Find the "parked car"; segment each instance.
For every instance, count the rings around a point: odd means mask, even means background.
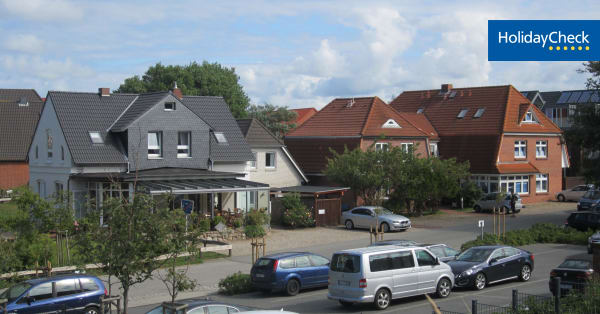
[[[392,299],[432,293],[436,293],[440,297],[444,298],[450,295],[454,282],[454,277],[449,266],[441,261],[425,248],[390,246],[371,247],[347,250],[337,252],[333,255],[329,273],[329,284],[328,299],[339,301],[344,306],[350,306],[355,303],[373,303],[377,309],[384,309],[388,307]]]
[[[587,246],[588,254],[592,254],[593,252],[592,244],[596,243],[600,243],[600,232],[597,232],[588,238],[588,244]]]
[[[600,212],[595,212],[584,211],[580,212],[575,212],[570,214],[565,225],[572,228],[582,231],[586,231],[589,229],[596,230],[600,229]]]
[[[395,231],[397,230],[404,231],[411,228],[411,220],[403,216],[395,214],[388,210],[382,207],[372,206],[361,206],[348,211],[342,212],[342,219],[347,229],[377,227],[381,228],[384,232]]]
[[[431,252],[443,262],[448,262],[456,259],[460,252],[450,247],[445,244],[419,244],[418,246],[427,248],[430,252]]]
[[[579,201],[584,195],[587,191],[594,189],[594,185],[580,185],[573,187],[574,188],[564,190],[556,194],[556,196],[557,200],[561,202],[568,201]]]
[[[27,280],[12,286],[0,294],[0,299],[8,299],[6,313],[26,313],[57,312],[65,310],[72,313],[100,314],[100,298],[108,293],[107,292],[101,280],[94,276],[82,275],[66,275],[41,278]]]
[[[316,287],[326,287],[328,283],[329,259],[316,254],[305,252],[292,252],[290,253],[281,253],[265,256],[258,259],[251,269],[251,280],[254,287],[265,292],[278,291],[283,291],[291,296],[298,294],[301,289]]]
[[[395,240],[379,241],[375,242],[369,246],[384,246],[388,245],[405,246],[415,246],[419,244],[415,241],[411,240],[405,240],[399,239],[401,240]]]
[[[497,200],[499,193],[490,193],[485,195],[478,201],[474,205],[473,209],[477,212],[492,212],[494,208],[502,210],[508,213],[511,209],[510,199],[512,195],[508,194],[501,200]],[[517,200],[515,204],[515,211],[516,213],[520,212],[523,207],[521,198],[517,193]]]
[[[455,276],[456,287],[472,287],[478,290],[484,289],[487,285],[517,278],[523,281],[528,281],[531,277],[534,266],[534,254],[517,248],[506,246],[481,246],[470,248],[458,255],[455,261],[448,262]]]
[[[207,299],[187,299],[183,300],[178,300],[177,303],[183,304],[187,304],[187,313],[192,312],[198,314],[225,314],[232,313],[245,312],[254,310],[253,308],[231,304],[214,301]],[[148,314],[163,314],[163,308],[161,304],[145,313]],[[172,314],[175,312],[167,310],[166,313]],[[177,312],[177,314],[183,314],[183,310]]]
[[[579,201],[577,204],[577,210],[580,211],[590,210],[591,211],[599,211],[600,209],[600,190],[588,190],[584,195]]]
[[[549,288],[553,295],[557,293],[555,287],[552,283],[552,277],[560,277],[561,280],[560,285],[561,295],[567,295],[569,291],[573,290],[582,291],[585,287],[586,283],[591,279],[594,271],[592,265],[592,261],[583,259],[574,259],[568,258],[559,265],[559,266],[551,271],[550,276]]]

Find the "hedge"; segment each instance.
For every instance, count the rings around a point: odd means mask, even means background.
[[[251,277],[249,274],[244,274],[240,272],[237,272],[221,280],[218,284],[219,289],[219,293],[230,295],[252,292],[254,290],[252,286]]]

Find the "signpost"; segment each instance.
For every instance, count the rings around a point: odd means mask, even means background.
[[[192,212],[194,207],[194,201],[185,199],[182,199],[181,202],[181,207],[183,210],[186,216],[186,234],[188,229],[188,224],[189,216]]]
[[[483,241],[484,231],[484,220],[479,220],[478,223],[479,228],[481,228],[481,238]]]

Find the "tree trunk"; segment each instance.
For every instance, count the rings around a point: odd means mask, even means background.
[[[129,287],[127,286],[122,286],[123,290],[123,314],[127,314],[128,312],[128,293]]]

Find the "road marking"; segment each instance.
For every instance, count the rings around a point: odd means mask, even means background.
[[[466,308],[468,313],[471,313],[472,308],[468,306],[466,302],[464,297],[461,297],[461,299]]]

